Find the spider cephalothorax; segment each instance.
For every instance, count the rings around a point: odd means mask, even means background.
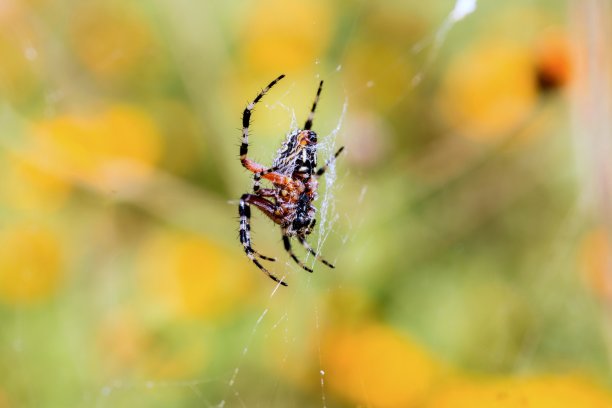
[[[316,167],[317,137],[316,133],[311,130],[299,130],[299,129],[288,134],[287,138],[283,143],[278,152],[278,156],[273,161],[272,167],[277,169],[279,173],[290,175],[295,172],[310,176]]]
[[[325,165],[317,170],[317,134],[311,130],[314,114],[322,89],[323,81],[321,81],[311,110],[303,129],[296,130],[288,134],[271,166],[267,168],[247,158],[250,117],[255,104],[261,100],[268,90],[285,76],[281,75],[262,90],[244,110],[242,121],[243,126],[240,150],[240,160],[243,166],[254,174],[253,193],[242,195],[239,205],[240,227],[240,240],[249,259],[272,279],[287,287],[287,284],[268,271],[256,258],[271,261],[276,259],[259,254],[252,248],[250,236],[250,206],[253,205],[281,227],[284,246],[294,261],[311,273],[312,269],[303,264],[292,251],[290,239],[294,237],[318,260],[330,267],[335,267],[320,257],[306,241],[306,237],[311,233],[315,224],[316,209],[312,203],[317,199],[318,178],[323,175],[331,161],[337,157],[344,148],[339,149]],[[272,183],[272,188],[261,188],[260,182],[262,178]]]

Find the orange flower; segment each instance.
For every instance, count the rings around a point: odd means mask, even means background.
[[[410,339],[385,326],[372,325],[354,329],[342,328],[331,330],[323,339],[321,347],[321,364],[325,369],[325,381],[331,390],[341,396],[357,404],[376,407],[408,407],[415,406],[422,401],[439,374],[438,367],[429,354]]]
[[[537,76],[538,84],[542,90],[553,90],[567,85],[572,75],[572,65],[570,48],[567,34],[556,32],[549,32],[541,38],[537,46],[536,53]]]

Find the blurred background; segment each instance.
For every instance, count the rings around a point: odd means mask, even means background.
[[[434,1],[230,1],[0,0],[0,407],[612,407],[611,233],[612,229],[612,116],[611,5],[605,0]],[[286,134],[304,122],[320,80],[326,81],[313,126],[319,135],[321,163],[343,144],[346,150],[320,186],[318,229],[309,241],[338,267],[332,271],[296,249],[316,271],[310,275],[295,265],[283,250],[279,229],[255,210],[252,225],[254,247],[279,261],[265,264],[290,284],[280,289],[247,259],[238,240],[237,198],[251,189],[251,176],[238,162],[242,109],[278,74],[288,75],[255,108],[249,156],[269,166]]]

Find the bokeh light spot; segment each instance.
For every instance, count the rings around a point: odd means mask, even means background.
[[[250,282],[247,272],[241,273],[243,263],[234,260],[227,250],[202,237],[181,234],[161,233],[146,243],[140,252],[139,273],[142,289],[146,297],[161,307],[161,313],[174,317],[213,318],[219,317],[241,304],[240,299],[249,290]]]
[[[114,105],[99,114],[83,115],[64,115],[35,124],[33,130],[40,158],[45,160],[72,179],[109,188],[117,188],[142,181],[148,177],[152,167],[158,162],[162,148],[161,138],[155,124],[147,114],[139,108],[123,105]]]
[[[464,136],[478,140],[495,139],[515,131],[531,112],[537,100],[537,93],[534,64],[529,49],[510,42],[487,40],[474,45],[452,61],[443,79],[443,84],[438,95],[438,105],[442,119],[454,130]]]
[[[53,294],[59,287],[63,277],[64,267],[61,241],[59,236],[52,231],[44,227],[28,225],[14,225],[0,232],[0,299],[7,303],[16,305],[33,303],[47,298]]]
[[[439,368],[430,355],[413,341],[389,328],[381,325],[372,325],[355,329],[347,328],[332,329],[324,336],[322,344],[322,366],[326,368],[326,381],[332,391],[356,403],[379,407],[404,407],[413,406],[422,400],[437,377]]]

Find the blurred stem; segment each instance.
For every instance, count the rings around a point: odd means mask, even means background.
[[[572,103],[574,123],[575,143],[583,173],[584,195],[589,203],[593,205],[597,221],[606,228],[608,237],[612,237],[612,168],[609,163],[612,156],[612,67],[612,55],[610,45],[612,34],[610,18],[612,11],[609,0],[574,0],[569,3],[570,22],[578,45],[575,50],[577,79],[573,94]],[[608,352],[608,363],[612,362],[612,299],[606,299],[603,311],[607,318],[606,332]],[[608,257],[605,276],[605,293],[611,293],[612,283],[612,262]],[[608,239],[608,254],[612,254],[612,240]]]

